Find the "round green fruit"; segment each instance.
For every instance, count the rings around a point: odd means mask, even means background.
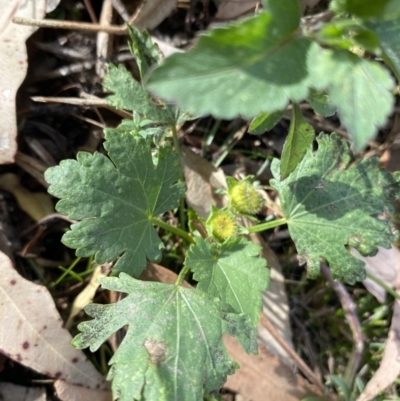
[[[225,241],[236,236],[238,231],[238,226],[234,216],[230,213],[226,211],[218,211],[213,213],[207,223],[207,227],[214,238],[221,242]]]
[[[232,205],[236,211],[242,214],[248,214],[252,215],[257,213],[261,208],[264,202],[263,198],[257,191],[251,183],[247,181],[242,181],[230,188],[229,193],[230,200]]]

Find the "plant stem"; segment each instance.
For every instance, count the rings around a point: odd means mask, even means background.
[[[367,274],[367,277],[376,283],[383,288],[387,292],[395,298],[395,299],[400,300],[400,294],[398,293],[384,282],[384,281],[379,278],[371,273],[367,271],[366,276]]]
[[[276,227],[282,225],[286,224],[287,222],[286,218],[282,218],[280,219],[275,220],[268,222],[263,223],[253,226],[247,228],[247,229],[249,233],[254,233],[262,231]]]
[[[175,234],[179,236],[190,244],[194,242],[193,238],[185,231],[177,227],[175,227],[158,219],[154,218],[153,217],[150,221],[155,225]]]
[[[186,275],[190,270],[187,266],[183,267],[178,276],[175,283],[176,286],[181,286],[184,279]]]
[[[172,136],[175,149],[178,155],[179,160],[181,169],[181,177],[182,181],[185,181],[184,178],[182,161],[181,159],[179,142],[177,134],[176,127],[175,123],[173,123],[171,127],[172,131]],[[186,222],[186,217],[184,211],[184,198],[180,199],[179,212],[179,224],[181,229],[184,230]]]

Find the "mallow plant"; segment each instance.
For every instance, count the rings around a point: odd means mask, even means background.
[[[248,353],[257,353],[256,327],[261,309],[261,293],[268,288],[269,271],[257,245],[247,239],[246,234],[286,225],[310,277],[318,276],[321,260],[329,266],[333,278],[351,284],[366,278],[365,264],[351,254],[350,248],[355,248],[363,255],[375,255],[379,246],[389,248],[396,237],[389,220],[393,210],[392,201],[400,197],[400,176],[378,167],[378,158],[364,158],[354,163],[353,153],[362,150],[386,122],[394,106],[395,84],[400,74],[400,0],[333,0],[326,12],[315,17],[301,18],[298,0],[264,0],[262,9],[254,16],[226,26],[214,28],[202,35],[192,50],[162,60],[148,33],[130,27],[130,48],[140,71],[139,83],[123,65],[109,65],[103,87],[112,94],[107,98],[110,105],[133,112],[133,119],[123,121],[119,127],[105,129],[104,153],[79,152],[75,160],[65,160],[45,172],[49,192],[59,199],[56,210],[76,221],[63,237],[63,244],[75,249],[77,257],[93,256],[98,264],[113,262],[112,277],[99,279],[103,288],[127,294],[118,303],[108,305],[90,304],[85,312],[94,319],[78,325],[80,332],[73,341],[74,347],[95,350],[113,333],[126,326],[126,335],[111,360],[109,375],[114,396],[118,400],[197,401],[222,387],[226,379],[239,366],[229,356],[222,340],[224,334],[234,336]],[[213,208],[206,220],[196,216],[196,224],[171,226],[161,218],[168,211],[184,210],[185,183],[181,166],[176,127],[184,121],[208,114],[227,119],[239,116],[250,121],[249,132],[257,136],[272,128],[281,118],[290,105],[292,118],[281,159],[274,159],[271,166],[273,178],[269,183],[278,193],[284,217],[270,221],[258,221],[256,215],[264,203],[250,176],[241,181],[228,177],[226,188],[227,206],[221,209]],[[187,245],[186,258],[174,285],[138,280],[148,261],[160,262],[164,245],[155,228],[160,227],[181,237]],[[349,134],[349,141],[336,134],[316,133],[302,116],[299,102],[307,102],[315,112],[325,117],[336,114]],[[254,222],[247,229],[241,225],[244,216]],[[190,276],[195,286],[183,286],[184,279]]]

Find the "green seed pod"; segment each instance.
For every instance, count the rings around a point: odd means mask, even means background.
[[[238,233],[238,225],[234,216],[229,212],[225,210],[218,210],[214,209],[211,214],[207,222],[207,228],[209,232],[214,238],[220,242],[223,242],[231,238],[235,238]]]
[[[229,188],[228,193],[231,203],[233,207],[238,213],[243,214],[253,215],[257,213],[261,208],[264,202],[263,198],[259,193],[249,181],[244,180],[237,183]]]

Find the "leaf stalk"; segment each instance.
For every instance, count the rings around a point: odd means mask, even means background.
[[[275,220],[272,221],[259,224],[249,227],[247,229],[249,233],[254,233],[259,232],[273,228],[279,226],[286,224],[287,222],[286,218],[283,218]]]
[[[396,299],[400,301],[400,294],[395,291],[394,289],[389,286],[382,280],[378,277],[371,273],[367,271],[366,275],[369,278],[380,286],[388,293],[394,297]]]
[[[156,218],[152,218],[150,221],[155,225],[164,229],[179,236],[186,241],[191,244],[195,242],[194,241],[192,237],[185,231],[177,227],[175,227],[171,225]]]

